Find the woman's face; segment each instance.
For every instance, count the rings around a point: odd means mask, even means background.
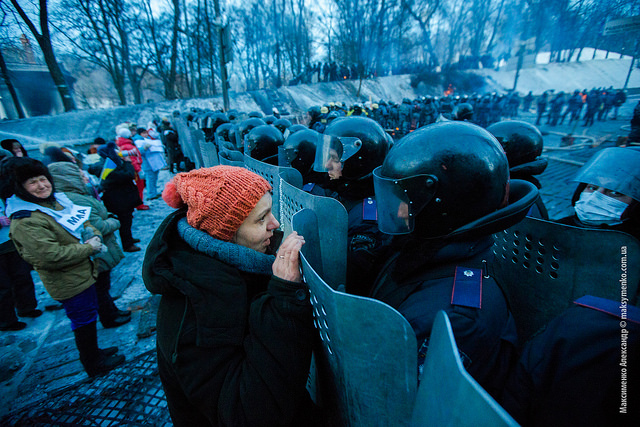
[[[272,204],[272,198],[270,193],[266,193],[259,201],[249,215],[241,225],[233,238],[232,242],[255,250],[262,253],[265,253],[270,243],[270,239],[273,234],[273,230],[277,229],[280,225],[271,212]]]
[[[52,191],[52,185],[45,175],[41,175],[34,177],[28,179],[22,184],[24,189],[32,195],[38,198],[45,199],[51,195]]]

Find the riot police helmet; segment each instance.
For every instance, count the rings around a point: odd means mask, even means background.
[[[266,116],[262,119],[264,120],[266,124],[272,124],[278,119],[273,115],[270,115]]]
[[[333,111],[329,113],[327,117],[327,123],[331,123],[334,120],[341,117],[339,113],[337,111]]]
[[[243,150],[244,144],[244,139],[247,134],[254,128],[258,126],[265,125],[265,123],[262,119],[253,117],[255,118],[249,118],[244,120],[238,124],[235,134],[236,138],[236,145],[239,150]]]
[[[390,151],[383,164],[374,171],[374,182],[378,211],[378,225],[381,231],[390,234],[405,234],[414,233],[420,237],[429,238],[448,235],[457,229],[497,210],[506,204],[509,185],[509,173],[507,159],[498,141],[484,129],[468,122],[448,121],[422,127],[401,139]]]
[[[508,121],[503,121],[490,125],[487,129],[498,141],[502,146],[506,154],[511,168],[534,161],[541,155],[543,148],[543,136],[536,126],[523,121],[513,120]]]
[[[285,130],[284,135],[285,140],[293,134],[299,131],[309,129],[308,127],[302,124],[294,124]]]
[[[245,144],[244,153],[254,159],[273,164],[277,164],[278,147],[282,145],[284,141],[283,135],[278,129],[271,125],[262,124],[251,129],[244,139]]]
[[[327,127],[324,134],[328,136],[337,138],[325,138],[323,143],[317,147],[316,161],[314,167],[317,172],[327,171],[327,162],[332,154],[337,154],[342,167],[342,178],[346,180],[358,180],[371,177],[372,171],[382,163],[389,149],[389,143],[384,129],[374,120],[360,116],[355,117],[345,117],[333,120]]]
[[[234,128],[234,125],[230,123],[223,123],[216,128],[215,132],[216,140],[219,141],[225,141],[232,142],[229,135],[230,130]]]
[[[248,113],[248,117],[251,118],[258,118],[262,119],[264,116],[264,114],[262,112],[258,111],[252,111]]]
[[[474,112],[473,107],[470,103],[463,102],[457,105],[454,109],[453,116],[455,121],[472,121]]]
[[[287,129],[291,126],[291,122],[287,119],[283,118],[281,118],[274,121],[273,126],[274,126],[284,135]]]
[[[316,154],[316,145],[323,135],[314,130],[309,129],[305,129],[292,134],[286,139],[279,150],[279,165],[282,166],[292,167],[298,170],[304,178],[312,172]]]
[[[224,124],[229,123],[229,120],[226,114],[219,112],[214,112],[212,113],[208,113],[205,122],[205,127],[214,131],[221,125]]]

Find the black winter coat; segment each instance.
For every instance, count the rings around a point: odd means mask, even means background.
[[[123,160],[107,177],[106,179],[102,181],[101,186],[103,193],[102,200],[109,211],[115,214],[130,212],[137,206],[142,204],[137,187],[133,181],[136,175],[133,165],[129,162]]]
[[[303,416],[311,416],[311,402],[305,388],[309,370],[314,329],[308,289],[302,284],[285,281],[272,276],[244,273],[237,268],[191,248],[178,234],[177,221],[186,215],[186,210],[178,210],[165,219],[150,242],[143,265],[143,279],[148,290],[162,295],[157,317],[157,347],[159,371],[173,422],[177,426],[256,426],[313,425]]]
[[[605,426],[637,425],[640,414],[640,324],[629,320],[623,321],[618,317],[590,308],[575,305],[549,323],[545,331],[533,338],[525,347],[516,369],[509,379],[502,403],[503,407],[523,426]],[[618,300],[616,306],[620,315],[622,304]]]

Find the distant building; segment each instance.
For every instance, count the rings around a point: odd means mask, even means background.
[[[9,78],[17,93],[18,99],[26,117],[64,113],[64,108],[59,93],[55,86],[48,69],[45,65],[29,64],[7,64],[9,71]],[[18,119],[16,107],[4,80],[0,78],[0,119]],[[63,71],[68,85],[73,89],[74,77]]]
[[[8,79],[15,90],[17,94],[18,101],[26,117],[55,114],[64,112],[64,107],[49,71],[42,58],[37,58],[29,39],[23,33],[20,37],[20,44],[4,46],[3,53],[8,71],[8,76],[4,76],[0,69],[0,119],[18,119],[19,117],[16,106],[5,81]],[[73,97],[73,85],[76,79],[63,69],[62,70]]]

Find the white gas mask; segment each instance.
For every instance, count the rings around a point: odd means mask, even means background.
[[[574,208],[578,217],[581,222],[587,225],[596,226],[604,224],[607,225],[613,225],[622,224],[621,215],[628,206],[628,204],[605,195],[597,191],[591,192],[582,192],[579,199],[575,204]]]

